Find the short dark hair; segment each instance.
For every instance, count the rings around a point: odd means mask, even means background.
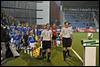
[[[64,24],[68,23],[66,22],[65,20]]]
[[[71,23],[68,23],[69,26]]]
[[[64,24],[68,23],[69,25],[68,21],[65,21]]]
[[[49,25],[50,24],[46,23],[45,26]]]

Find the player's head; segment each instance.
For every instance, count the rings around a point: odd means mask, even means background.
[[[46,25],[43,25],[43,29],[46,29]]]
[[[64,22],[64,27],[66,27],[67,28],[68,26],[68,22],[66,22],[68,21]]]
[[[27,30],[26,32],[27,36],[29,33]]]
[[[19,30],[18,30],[16,30],[16,34],[18,34],[19,36],[20,32]]]
[[[71,25],[71,23],[68,23],[69,28]]]
[[[33,28],[31,29],[35,29],[35,25],[36,26],[34,23],[31,27]]]
[[[37,28],[37,25],[35,23],[35,28]]]
[[[55,22],[54,24],[53,22],[53,26],[56,26]]]
[[[50,29],[50,25],[48,23],[47,27],[48,31]]]
[[[29,25],[27,21],[26,22],[26,27],[30,26]]]
[[[33,30],[30,30],[29,33],[31,36],[33,34]]]
[[[47,22],[44,26],[44,29],[48,29],[49,24]]]
[[[50,30],[52,30],[52,25],[50,25]]]

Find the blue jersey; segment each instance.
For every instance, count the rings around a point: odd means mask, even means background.
[[[11,31],[10,34],[10,38],[14,37],[16,34],[16,32],[15,31]]]
[[[12,38],[14,43],[16,32],[15,31],[11,31],[9,35],[10,35],[10,39],[12,43]]]
[[[24,33],[24,36],[28,30],[27,27],[23,27],[22,29]]]
[[[39,29],[38,31],[38,35],[41,35],[42,29]]]
[[[28,32],[29,31],[33,29],[30,27],[27,28]]]
[[[13,28],[15,31],[16,27],[17,26],[12,25],[10,27],[11,31]]]
[[[10,27],[12,30],[14,27],[14,30],[16,26],[12,25]]]
[[[41,29],[35,29],[35,34],[37,35],[41,35]]]
[[[29,36],[28,39],[28,44],[36,42],[35,41],[35,36]]]
[[[16,34],[14,38],[14,40],[21,40],[22,36],[22,35],[19,34],[19,35]]]
[[[20,31],[20,35],[22,35],[23,28],[20,26],[15,28],[17,29],[16,30]]]
[[[22,27],[21,26],[17,26],[19,27],[16,27],[16,30],[22,31]]]
[[[11,30],[9,34],[10,36],[10,38],[14,38],[14,37],[16,33],[15,31],[16,27],[17,26],[11,25],[10,27],[10,31]]]

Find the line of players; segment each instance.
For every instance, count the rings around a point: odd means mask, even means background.
[[[42,49],[38,50],[39,51],[40,51],[39,55],[40,55],[42,59],[46,58],[46,51],[47,53],[47,61],[50,62],[51,51],[51,47],[52,45],[50,44],[53,44],[53,46],[57,46],[56,43],[57,45],[56,39],[57,37],[56,24],[53,24],[51,28],[49,24],[46,24],[42,27],[44,27],[43,30],[39,31],[36,27],[36,26],[31,27],[25,26],[27,27],[22,27],[21,25],[17,26],[17,27],[13,25],[10,26],[11,31],[10,35],[11,39],[11,43],[15,43],[17,50],[19,51],[21,48],[22,47],[24,46],[26,51],[27,48],[31,48],[32,51],[34,51],[35,47],[40,46],[38,47]],[[60,35],[60,39],[61,43],[59,44],[62,44],[64,49],[63,50],[63,54],[64,60],[65,62],[66,54],[67,52],[70,57],[68,47],[71,47],[72,39],[72,26],[71,28],[70,23],[64,22],[64,24],[61,30]],[[21,45],[22,44],[24,45]]]

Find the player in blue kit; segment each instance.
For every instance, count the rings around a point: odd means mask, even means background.
[[[33,30],[32,29],[32,28],[28,26],[27,27],[27,31]]]
[[[28,42],[29,46],[33,47],[35,46],[30,44],[35,42],[35,37],[32,32],[34,31],[32,30],[31,29],[30,34],[28,38]]]
[[[31,53],[33,50],[35,41],[35,37],[33,33],[33,30],[30,30],[29,32],[28,41],[29,49],[32,51],[28,51]]]
[[[24,32],[24,36],[25,35],[28,29],[27,27],[23,27],[22,30]]]
[[[11,31],[13,28],[15,31],[16,26],[12,25],[10,27]]]
[[[22,36],[22,41],[23,45],[25,48],[25,53],[27,53],[28,44],[28,40],[29,32],[27,31],[25,35]]]
[[[20,24],[15,28],[17,29],[14,29],[19,31],[21,36],[22,36],[22,33],[23,29],[21,25]]]
[[[10,33],[9,33],[11,40],[10,42],[14,42],[15,37],[16,33],[15,29],[13,29],[15,28],[11,29]]]
[[[15,38],[14,38],[17,50],[19,51],[21,42],[22,35],[21,35],[19,30],[16,30],[16,33]]]

